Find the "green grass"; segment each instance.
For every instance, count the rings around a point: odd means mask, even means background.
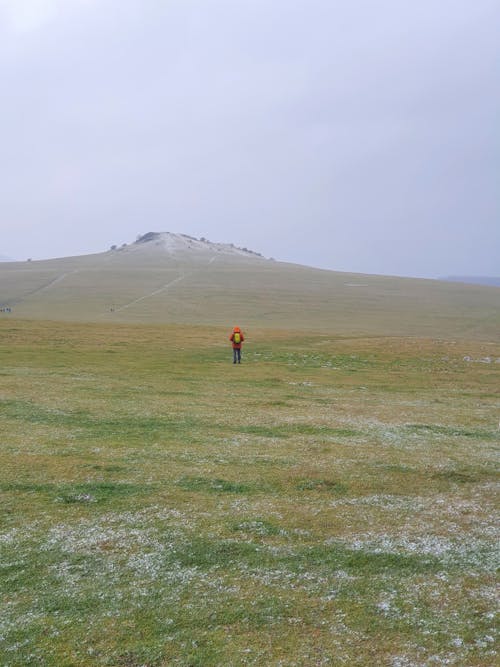
[[[225,329],[175,326],[95,325],[0,321],[0,469],[0,664],[7,666],[189,666],[434,665],[489,667],[498,661],[495,611],[498,564],[498,365],[466,362],[463,357],[500,357],[491,343],[432,339],[337,337],[297,332],[249,332],[242,365],[233,367]]]
[[[247,484],[243,484],[218,478],[214,479],[209,479],[201,477],[184,477],[177,483],[180,487],[186,490],[214,493],[249,494],[252,490],[252,487]]]
[[[443,435],[452,437],[457,436],[474,439],[498,441],[498,429],[480,430],[482,429],[471,429],[458,427],[429,424],[409,424],[404,426],[409,433],[422,433],[427,434],[430,436],[435,435],[439,436]]]

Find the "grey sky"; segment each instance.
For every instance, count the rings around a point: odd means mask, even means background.
[[[223,0],[0,0],[0,254],[18,259],[41,258],[102,251],[149,231],[172,231],[245,246],[274,258],[338,270],[431,277],[450,274],[498,275],[500,271],[500,8],[499,0]]]

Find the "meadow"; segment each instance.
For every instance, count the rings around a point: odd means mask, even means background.
[[[16,320],[0,319],[0,504],[0,663],[3,667],[40,666],[271,666],[356,665],[402,667],[446,665],[488,667],[498,663],[497,609],[498,533],[498,458],[500,406],[500,349],[497,343],[431,338],[349,335],[257,328],[248,331],[241,366],[232,364],[227,330],[217,326],[101,324]]]

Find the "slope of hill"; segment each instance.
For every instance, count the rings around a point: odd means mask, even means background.
[[[217,244],[180,234],[148,233],[132,244],[98,254],[29,262],[4,263],[0,267],[0,306],[11,306],[13,315],[20,318],[77,321],[208,324],[229,326],[237,322],[243,326],[311,330],[340,334],[397,335],[499,339],[500,323],[500,292],[493,287],[426,280],[335,272],[265,259],[257,253],[228,244]]]
[[[482,276],[447,276],[440,279],[443,280],[453,282],[458,282],[484,285],[500,287],[500,277]]]

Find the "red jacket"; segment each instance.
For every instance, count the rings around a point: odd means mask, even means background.
[[[232,332],[229,338],[229,339],[232,343],[233,350],[234,349],[241,349],[241,345],[244,340],[244,336],[242,331],[238,329],[237,330]],[[234,334],[239,332],[240,336],[240,343],[235,343],[234,340]]]

